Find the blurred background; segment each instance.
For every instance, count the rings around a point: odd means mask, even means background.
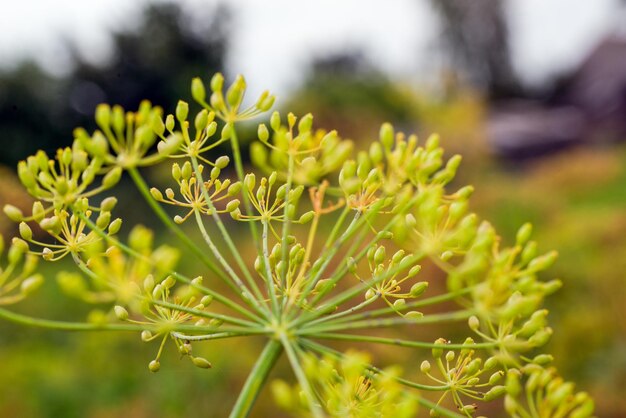
[[[71,144],[73,127],[95,128],[92,115],[98,102],[116,103],[133,110],[144,97],[172,112],[178,98],[189,100],[189,79],[222,71],[231,80],[238,72],[246,75],[252,98],[266,88],[279,95],[278,108],[300,113],[313,112],[317,126],[337,129],[345,137],[366,141],[376,138],[380,123],[390,121],[399,129],[421,135],[439,132],[446,151],[464,155],[459,184],[475,184],[474,210],[494,223],[506,242],[511,243],[518,227],[527,220],[535,224],[536,237],[544,250],[557,249],[561,256],[551,274],[564,280],[564,290],[550,300],[551,324],[556,331],[549,346],[563,375],[596,396],[599,417],[626,417],[626,246],[626,2],[617,0],[574,1],[568,0],[402,0],[382,3],[355,0],[306,2],[237,0],[135,1],[24,0],[4,4],[0,22],[0,202],[31,206],[13,174],[17,162],[40,149],[50,151]],[[202,349],[215,366],[210,372],[169,364],[155,377],[146,368],[156,349],[133,336],[63,334],[0,324],[0,417],[150,417],[225,416],[259,349],[254,343],[225,342],[208,344]],[[85,317],[87,309],[67,302],[50,279],[40,295],[17,309],[57,318]],[[142,219],[134,202],[120,207],[124,220]],[[269,394],[265,391],[254,416],[266,416]],[[5,236],[14,233],[14,225],[1,217],[0,230]],[[52,278],[58,266],[43,265]],[[170,351],[167,363],[177,362],[176,354]]]

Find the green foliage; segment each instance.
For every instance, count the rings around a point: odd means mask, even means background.
[[[58,284],[69,296],[96,306],[87,322],[65,322],[33,318],[0,308],[0,317],[28,325],[71,330],[117,330],[137,333],[145,343],[157,342],[155,357],[147,364],[151,373],[161,371],[165,344],[172,343],[179,354],[201,370],[213,367],[209,360],[195,354],[194,347],[202,341],[263,336],[267,343],[232,409],[231,417],[247,416],[276,361],[285,354],[297,380],[295,389],[280,380],[272,386],[279,404],[301,416],[415,416],[418,405],[433,416],[474,416],[481,403],[504,398],[504,408],[514,417],[558,417],[571,410],[580,418],[592,415],[593,405],[585,393],[577,393],[547,365],[552,357],[540,351],[553,332],[547,325],[543,299],[560,287],[560,280],[544,281],[538,275],[552,265],[557,253],[538,254],[528,225],[521,226],[514,246],[503,247],[493,227],[469,211],[470,186],[449,190],[461,160],[458,155],[446,160],[436,134],[421,144],[416,136],[399,133],[384,123],[378,139],[354,156],[352,143],[331,132],[314,130],[312,116],[272,114],[269,127],[258,125],[259,142],[252,145],[252,158],[262,171],[244,171],[236,126],[271,109],[275,98],[266,91],[248,108],[242,108],[246,85],[241,75],[226,89],[221,73],[210,81],[210,95],[200,78],[192,80],[192,96],[203,109],[191,116],[188,103],[179,101],[174,113],[164,116],[162,109],[143,102],[135,113],[101,104],[95,112],[99,129],[91,134],[77,128],[73,146],[58,151],[53,160],[41,152],[18,164],[18,174],[25,188],[36,199],[30,216],[9,205],[4,212],[19,225],[21,238],[14,238],[1,286],[28,252],[23,273],[0,289],[8,293],[21,283],[19,297],[0,299],[6,304],[16,302],[43,279],[33,274],[36,257],[53,262],[70,255],[78,270],[58,274]],[[118,198],[108,195],[126,171],[154,212],[179,241],[155,246],[152,232],[141,225],[133,225],[125,241],[118,236],[123,221],[112,218]],[[331,343],[337,340],[403,347],[412,353],[407,357],[420,366],[421,373],[404,377],[398,367],[379,369],[369,355],[335,351]],[[388,337],[391,328],[402,326],[419,332],[423,324],[461,324],[464,336],[453,342],[443,326],[436,341]],[[148,186],[138,169],[175,160],[169,168],[175,190]],[[191,272],[178,265],[181,250],[194,255],[206,268]],[[435,265],[448,277],[443,285],[422,272],[422,265]],[[212,159],[207,152],[228,141],[233,154]],[[193,221],[202,238],[196,243],[178,225]],[[517,401],[523,386],[539,400],[524,405]],[[247,223],[249,238],[232,234],[232,223]],[[240,249],[251,238],[256,254],[246,258]],[[47,242],[35,237],[32,227],[50,236]],[[172,218],[162,207],[166,204],[177,212]],[[425,394],[438,393],[436,403]],[[216,119],[225,124],[218,134]],[[234,174],[228,170],[233,159]]]

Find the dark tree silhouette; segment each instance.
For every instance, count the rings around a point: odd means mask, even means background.
[[[518,93],[520,89],[520,84],[511,64],[508,36],[508,27],[504,11],[506,3],[501,0],[436,0],[431,2],[442,19],[444,50],[449,51],[450,57],[450,67],[457,69],[475,86],[484,89],[493,99]]]
[[[76,126],[93,127],[93,114],[96,104],[103,102],[119,104],[128,109],[136,108],[142,99],[147,99],[158,105],[171,107],[184,91],[188,91],[190,79],[195,76],[208,74],[222,70],[226,43],[226,30],[228,15],[225,9],[218,8],[200,24],[193,25],[189,18],[176,4],[165,4],[150,5],[144,12],[142,21],[136,30],[113,33],[114,52],[111,61],[101,66],[87,62],[70,44],[73,60],[72,70],[66,77],[54,78],[32,63],[23,63],[14,70],[0,75],[0,163],[12,165],[41,148],[51,153],[57,148],[71,143],[72,129]]]

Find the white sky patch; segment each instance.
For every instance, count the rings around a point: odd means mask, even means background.
[[[222,0],[233,12],[229,55],[226,60],[228,73],[245,73],[250,86],[264,86],[281,95],[286,94],[301,81],[308,64],[314,57],[349,49],[360,49],[379,67],[393,76],[418,82],[432,79],[439,67],[439,25],[428,0],[398,0],[383,2],[371,0]],[[72,41],[87,59],[94,61],[104,60],[111,52],[110,29],[133,28],[140,21],[142,6],[160,0],[17,0],[3,2],[0,18],[0,67],[12,67],[18,60],[33,57],[50,71],[60,73],[67,69],[69,56],[63,44]],[[525,80],[538,83],[577,64],[608,32],[618,28],[621,16],[617,12],[619,0],[508,0],[514,64]],[[213,8],[220,0],[180,0],[182,4],[197,10],[201,7]]]
[[[610,33],[624,26],[624,15],[616,12],[619,8],[619,0],[515,0],[509,2],[508,16],[510,25],[513,62],[520,75],[527,81],[533,84],[539,84],[547,78],[552,77],[578,65],[601,40]]]

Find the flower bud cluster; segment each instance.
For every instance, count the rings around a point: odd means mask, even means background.
[[[216,73],[210,81],[210,87],[211,93],[207,101],[207,93],[205,85],[199,77],[192,80],[191,91],[193,99],[206,109],[212,112],[223,121],[232,123],[253,118],[271,109],[274,106],[275,96],[266,91],[262,93],[254,104],[244,109],[242,107],[247,85],[243,75],[238,75],[230,86],[224,92],[224,76],[220,73]]]
[[[258,135],[259,141],[252,144],[250,154],[253,163],[268,175],[275,171],[283,182],[291,175],[293,183],[300,185],[314,186],[331,173],[337,171],[352,152],[353,145],[351,141],[341,139],[336,131],[312,130],[313,117],[310,113],[299,119],[290,112],[287,117],[287,126],[282,125],[279,112],[274,112],[271,118],[270,123],[272,134],[264,124],[260,124],[258,128]]]
[[[404,390],[394,379],[398,374],[398,369],[388,369],[375,373],[369,370],[366,366],[371,360],[367,354],[350,350],[340,360],[330,356],[319,358],[313,355],[307,355],[303,360],[304,370],[319,396],[323,412],[331,417],[362,417],[366,418],[389,417],[407,418],[416,416],[418,409],[417,400]],[[300,396],[301,390],[298,386],[293,387],[281,380],[275,380],[270,388],[278,405],[298,417],[312,417],[307,399]]]
[[[470,302],[475,310],[477,319],[475,331],[486,340],[498,343],[503,361],[518,364],[519,359],[516,353],[542,346],[547,342],[552,333],[546,322],[547,311],[541,308],[544,298],[560,288],[561,284],[560,280],[540,281],[538,274],[552,265],[557,257],[555,251],[538,256],[536,243],[530,240],[530,225],[524,225],[517,235],[516,246],[500,249],[499,239],[490,225],[484,223],[477,231],[461,262],[449,270],[448,285],[453,291],[466,287],[471,287]]]
[[[447,340],[441,338],[436,340],[432,353],[436,365],[433,369],[430,361],[424,360],[420,366],[420,371],[432,380],[446,387],[438,403],[439,404],[449,393],[460,412],[467,416],[473,416],[479,408],[475,401],[492,401],[505,395],[506,391],[503,380],[505,373],[501,369],[499,361],[493,356],[484,361],[479,357],[475,356],[474,341],[468,337],[463,344],[464,348],[459,351],[450,350],[446,351]],[[431,416],[440,416],[436,409],[431,409]],[[469,398],[471,403],[467,403]]]
[[[219,179],[221,170],[229,164],[229,157],[223,156],[217,159],[209,175],[209,179],[201,185],[188,160],[181,166],[177,163],[172,164],[172,176],[177,185],[182,199],[177,199],[173,188],[167,188],[162,192],[154,186],[150,191],[152,196],[156,201],[188,209],[184,216],[176,215],[173,220],[180,225],[195,212],[208,215],[215,213],[232,213],[238,210],[240,200],[232,198],[239,195],[241,188],[241,182],[232,182],[228,179],[223,181]],[[215,208],[214,204],[231,198],[222,210]],[[204,165],[198,164],[199,173],[204,173]],[[211,202],[206,200],[207,195]]]
[[[73,204],[80,199],[90,197],[114,186],[119,180],[121,176],[121,171],[117,169],[108,170],[99,187],[93,187],[96,177],[103,170],[103,160],[98,157],[90,159],[88,154],[77,141],[72,148],[58,149],[54,159],[50,159],[42,150],[18,164],[18,175],[22,183],[30,194],[41,202],[41,210],[35,215],[46,214],[54,210],[62,210]],[[4,209],[5,214],[15,222],[26,220],[20,210],[8,204]]]
[[[421,270],[421,266],[415,263],[414,254],[408,254],[402,249],[395,252],[391,257],[387,257],[385,245],[373,245],[368,249],[366,256],[369,269],[369,276],[365,279],[359,276],[357,266],[353,259],[348,259],[348,270],[362,282],[371,284],[365,295],[366,301],[380,298],[399,315],[409,319],[418,319],[422,317],[422,313],[415,311],[406,312],[406,301],[418,298],[428,289],[428,281],[419,281],[416,277]]]
[[[95,117],[99,128],[91,136],[83,129],[76,129],[75,134],[75,143],[79,143],[92,157],[102,159],[107,166],[126,169],[154,164],[176,150],[183,139],[173,135],[158,144],[159,153],[152,152],[154,146],[159,139],[153,127],[157,125],[162,113],[162,108],[154,107],[147,101],[143,101],[136,112],[127,112],[118,105],[111,107],[106,104],[97,105]]]
[[[544,417],[548,418],[555,417],[588,418],[592,416],[594,411],[594,401],[586,392],[575,392],[574,383],[565,381],[559,376],[554,368],[545,369],[535,364],[530,364],[521,369],[510,369],[507,374],[505,388],[506,395],[504,400],[505,410],[511,416]]]
[[[255,221],[260,220],[265,222],[276,221],[284,221],[288,218],[291,222],[304,224],[310,222],[314,215],[314,212],[306,212],[298,217],[297,211],[298,203],[304,190],[302,185],[289,189],[287,184],[279,184],[277,172],[273,172],[267,177],[261,177],[258,186],[255,173],[249,173],[245,176],[242,187],[242,193],[246,194],[257,214],[242,214],[238,207],[230,212],[233,219],[244,221]]]
[[[36,273],[38,258],[33,255],[28,253],[28,244],[19,238],[14,238],[11,244],[6,248],[4,237],[0,234],[0,261],[4,261],[0,265],[0,306],[16,303],[22,300],[35,291],[42,285],[44,280],[41,274]]]

